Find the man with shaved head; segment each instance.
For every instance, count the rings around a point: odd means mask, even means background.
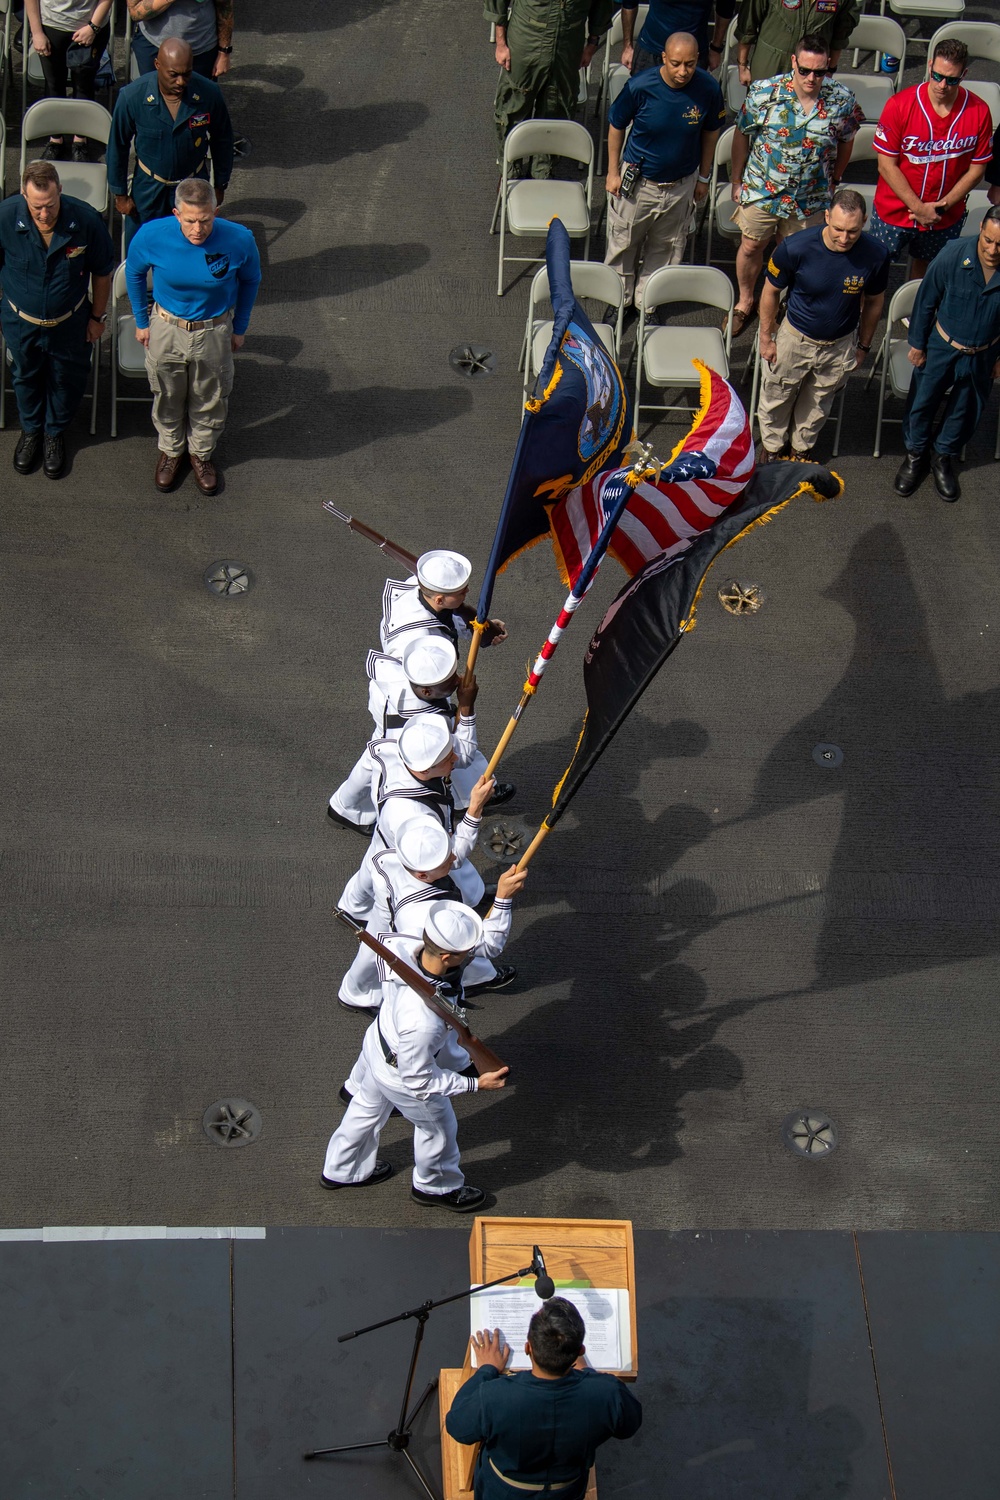
[[[707,193],[718,133],[726,115],[723,97],[717,80],[698,66],[699,44],[691,33],[677,32],[667,38],[659,65],[637,74],[627,82],[611,108],[609,118],[607,190],[610,195],[606,262],[623,278],[626,306],[634,299],[638,308],[647,279],[660,267],[681,262],[695,206]]]
[[[188,42],[170,36],[160,45],[152,72],[144,75],[120,91],[115,107],[107,157],[109,187],[124,221],[125,247],[140,224],[173,214],[175,186],[184,179],[214,177],[217,203],[221,203],[233,169],[233,133],[228,110],[218,85],[194,71],[194,55]],[[136,163],[130,183],[128,176],[129,152],[134,143]]]

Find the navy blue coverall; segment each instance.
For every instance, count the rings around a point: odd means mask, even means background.
[[[957,455],[976,430],[991,389],[993,368],[1000,355],[1000,270],[987,282],[977,252],[977,238],[965,237],[947,244],[931,263],[920,285],[909,323],[908,344],[926,354],[925,366],[913,371],[903,422],[903,437],[908,453],[923,453],[931,447],[933,416],[949,388],[944,417],[933,441],[934,451],[942,455]],[[952,345],[956,343],[978,352],[966,354]]]
[[[115,196],[132,196],[136,210],[124,220],[124,247],[140,224],[172,214],[175,184],[188,177],[208,178],[210,160],[216,189],[223,190],[228,186],[234,162],[233,133],[228,109],[218,84],[195,73],[188,81],[174,119],[160,91],[158,75],[154,72],[144,75],[120,91],[113,111],[112,130],[106,153],[109,189]],[[136,166],[130,184],[128,178],[129,152],[134,140]]]
[[[116,262],[113,244],[101,217],[85,203],[64,194],[48,248],[30,215],[24,196],[19,193],[0,202],[0,283],[3,292],[0,313],[4,337],[12,356],[13,385],[23,433],[60,434],[70,425],[83,397],[93,348],[86,338],[91,307],[89,285],[91,276],[110,276]],[[44,327],[31,319],[47,321],[54,326]]]

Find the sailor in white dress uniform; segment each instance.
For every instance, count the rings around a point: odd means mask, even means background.
[[[507,1068],[478,1076],[469,1056],[449,1026],[401,979],[386,967],[382,1009],[366,1031],[362,1049],[349,1079],[350,1103],[327,1148],[321,1182],[328,1189],[375,1184],[391,1177],[392,1167],[376,1158],[380,1132],[394,1107],[414,1126],[414,1164],[411,1193],[416,1202],[467,1213],[485,1202],[486,1191],[466,1185],[461,1166],[452,1096],[504,1086]],[[388,945],[409,964],[440,983],[448,998],[462,1004],[462,968],[483,939],[483,923],[471,909],[448,900],[429,906],[421,939],[393,937]],[[498,899],[491,917],[497,932],[510,925],[510,899]],[[524,872],[517,872],[518,884],[523,883]]]

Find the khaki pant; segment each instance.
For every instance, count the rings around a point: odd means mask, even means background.
[[[831,411],[836,394],[856,365],[854,332],[832,342],[818,342],[797,331],[786,318],[776,334],[776,356],[773,367],[764,360],[758,414],[761,442],[770,453],[779,453],[790,436],[791,446],[799,453],[810,452]]]
[[[775,238],[779,241],[804,229],[815,227],[825,222],[825,210],[819,210],[805,217],[791,216],[780,218],[769,213],[758,204],[738,207],[733,218],[743,236],[760,244],[766,244]]]
[[[186,450],[203,459],[210,458],[225,425],[234,372],[232,348],[232,313],[217,327],[189,332],[162,318],[154,308],[150,318],[150,337],[145,356],[145,366],[153,398],[152,420],[159,436],[159,451],[174,457]]]
[[[651,275],[662,266],[680,264],[683,259],[687,236],[693,213],[693,197],[697,176],[696,172],[672,184],[662,185],[641,178],[630,198],[611,196],[609,201],[606,264],[614,268],[624,282],[626,307],[633,301],[639,306],[645,285]]]

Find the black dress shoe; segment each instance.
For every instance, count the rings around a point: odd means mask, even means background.
[[[57,479],[62,473],[65,466],[65,443],[61,434],[53,434],[45,433],[43,447],[43,470],[45,475],[51,479]]]
[[[54,141],[50,140],[43,151],[41,159],[45,161],[65,161],[69,159],[70,151],[63,140]]]
[[[904,496],[911,496],[921,483],[929,470],[930,462],[926,452],[908,452],[895,477],[894,486],[897,493]]]
[[[935,453],[931,460],[931,471],[938,494],[945,502],[954,503],[960,498],[961,491],[959,481],[954,469],[952,455]]]
[[[74,141],[71,148],[71,159],[73,163],[81,164],[90,162],[90,149],[87,141]]]
[[[321,1174],[320,1182],[321,1186],[328,1190],[336,1190],[344,1188],[374,1185],[385,1181],[393,1175],[393,1167],[387,1161],[377,1161],[375,1168],[371,1175],[361,1181],[352,1183],[334,1181]]]
[[[411,1196],[420,1205],[439,1207],[462,1213],[472,1211],[480,1207],[486,1201],[487,1195],[483,1189],[467,1185],[445,1194],[429,1193],[411,1186]]]
[[[379,1007],[357,1006],[344,1001],[338,997],[338,1005],[350,1013],[357,1015],[361,1015],[369,1021],[375,1018],[379,1012]]]
[[[361,825],[353,822],[338,813],[332,806],[328,805],[327,810],[327,816],[332,822],[349,830],[370,839],[374,831],[375,826],[374,822],[368,825]]]
[[[516,785],[509,783],[496,782],[494,791],[486,805],[486,809],[492,809],[508,801],[516,795]]]
[[[495,965],[496,973],[493,979],[482,983],[465,987],[465,995],[473,995],[483,992],[502,989],[509,985],[514,979],[517,973],[516,967],[512,965]]]
[[[13,465],[16,471],[22,474],[27,474],[35,467],[42,449],[42,434],[38,432],[32,433],[26,433],[22,432],[15,449],[13,457]]]

